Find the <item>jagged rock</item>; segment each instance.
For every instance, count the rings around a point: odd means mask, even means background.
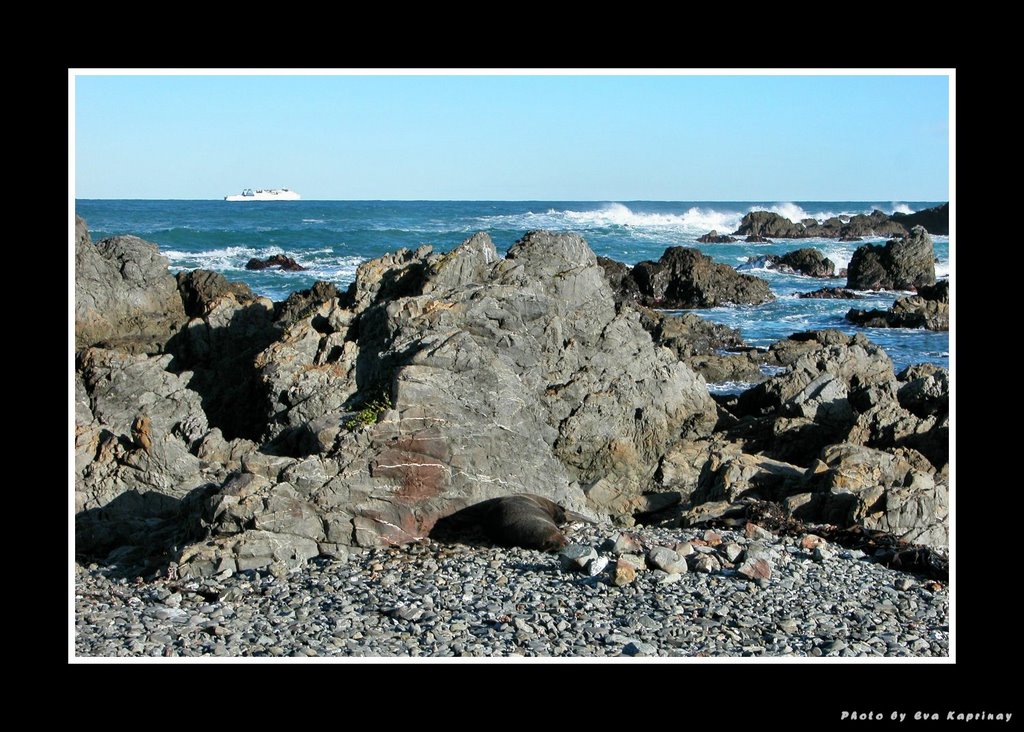
[[[736,238],[728,235],[719,235],[717,230],[713,230],[697,239],[697,243],[709,243],[713,244],[726,243],[732,243],[738,241]]]
[[[247,284],[236,282],[230,282],[221,274],[206,270],[196,270],[179,272],[176,276],[177,287],[186,313],[189,318],[202,318],[215,308],[222,298],[230,298],[239,306],[258,300]]]
[[[798,298],[842,299],[862,299],[862,296],[858,294],[853,290],[845,288],[833,287],[819,289],[811,292],[798,293]]]
[[[221,465],[205,463],[189,451],[209,430],[198,394],[187,388],[189,373],[177,375],[167,370],[171,355],[152,356],[89,348],[80,354],[76,385],[76,479],[75,483],[76,551],[99,555],[122,543],[146,544],[155,522],[176,516],[181,500],[190,492],[210,482],[220,482],[227,473]]]
[[[822,465],[814,469],[811,480],[815,490],[825,496],[817,511],[819,519],[841,526],[862,525],[866,528],[889,532],[905,538],[909,542],[941,548],[948,545],[948,486],[943,479],[937,477],[926,460],[912,450],[901,448],[890,453],[866,447],[847,444],[838,444],[825,448],[821,457]]]
[[[753,211],[744,216],[739,227],[733,235],[740,236],[750,236],[776,238],[800,238],[805,236],[805,228],[803,224],[797,224],[785,217],[773,212],[765,211]]]
[[[934,261],[935,257],[932,239],[924,228],[918,226],[913,228],[909,236],[889,240],[884,246],[868,244],[857,248],[848,266],[847,287],[862,290],[909,290],[925,285],[933,285],[936,281]]]
[[[866,327],[921,328],[937,331],[949,331],[949,312],[948,281],[942,281],[935,285],[919,287],[919,295],[898,298],[887,312],[875,309],[869,311],[852,309],[845,315],[848,321]]]
[[[654,346],[635,309],[617,309],[603,272],[586,243],[576,235],[532,232],[514,245],[502,260],[486,235],[477,235],[446,256],[435,255],[429,248],[398,252],[361,266],[348,296],[324,301],[317,309],[294,320],[255,361],[260,378],[276,401],[270,424],[294,436],[290,454],[317,452],[339,466],[336,475],[311,473],[301,492],[325,525],[325,545],[376,545],[415,540],[426,535],[439,518],[470,505],[513,492],[531,492],[583,512],[650,510],[680,497],[666,494],[643,495],[667,446],[681,434],[708,434],[715,421],[715,408],[701,380],[667,350]],[[380,409],[352,430],[343,426],[352,405],[380,399]],[[215,534],[224,528],[212,516],[205,528]],[[297,393],[311,374],[324,374],[308,388]],[[279,469],[273,481],[285,482]]]
[[[264,259],[252,258],[246,263],[245,268],[248,270],[262,270],[276,267],[286,271],[305,271],[307,268],[297,263],[293,258],[280,254],[275,254]]]
[[[948,413],[949,393],[949,381],[948,370],[930,363],[910,365],[896,376],[900,384],[897,394],[900,405],[920,417]]]
[[[939,206],[923,210],[910,214],[906,214],[897,212],[892,214],[892,220],[901,224],[905,229],[910,230],[916,226],[921,226],[930,233],[936,235],[949,235],[949,202]]]
[[[645,306],[669,309],[704,308],[730,303],[743,304],[759,304],[775,299],[767,283],[762,279],[738,273],[732,267],[716,263],[697,249],[680,247],[669,247],[657,262],[645,261],[634,266],[627,276],[622,273],[621,265],[605,258],[601,264],[610,283],[617,283],[615,297],[617,301],[635,302]]]
[[[695,504],[719,501],[734,503],[741,498],[755,498],[763,500],[776,500],[798,490],[806,472],[800,467],[772,459],[761,455],[739,454],[720,461],[712,459],[705,465],[697,489],[690,495],[690,501]]]
[[[723,349],[743,347],[743,342],[739,330],[704,319],[694,313],[668,314],[638,305],[632,305],[640,315],[640,322],[649,333],[656,344],[670,348],[682,359],[697,355],[712,355]]]
[[[745,267],[773,269],[784,272],[797,273],[813,277],[835,277],[835,264],[814,248],[804,248],[793,251],[781,256],[772,254],[749,257]]]
[[[845,219],[838,217],[832,217],[820,223],[811,217],[796,223],[776,213],[767,211],[754,211],[745,215],[734,235],[739,236],[748,235],[748,242],[753,237],[800,238],[834,238],[850,241],[869,236],[904,236],[909,228],[919,222],[904,218],[899,213],[890,216],[879,210],[874,210],[870,215],[858,214]]]
[[[92,243],[83,220],[76,216],[75,285],[75,350],[92,346],[111,347],[135,353],[160,353],[167,341],[187,320],[174,278],[167,272],[167,259],[161,256],[157,245],[132,236],[116,236]]]

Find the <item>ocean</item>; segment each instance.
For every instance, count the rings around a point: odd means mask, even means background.
[[[943,203],[938,201],[844,202],[748,202],[368,201],[227,202],[218,200],[77,200],[76,211],[87,221],[93,240],[119,234],[132,234],[158,244],[173,271],[205,267],[246,283],[257,293],[279,301],[295,290],[308,288],[317,280],[332,281],[342,290],[353,281],[359,263],[399,248],[432,244],[436,251],[449,251],[477,231],[488,231],[501,253],[531,229],[580,232],[596,253],[630,264],[659,257],[668,246],[695,246],[718,261],[768,280],[778,299],[762,306],[719,307],[695,312],[708,319],[738,328],[748,345],[765,346],[792,333],[811,329],[837,328],[848,333],[862,332],[885,349],[898,371],[911,363],[930,362],[948,368],[949,334],[915,329],[880,329],[855,327],[843,318],[849,307],[887,309],[901,293],[868,293],[859,301],[800,299],[796,293],[845,284],[845,279],[826,280],[745,267],[748,257],[783,253],[804,247],[816,247],[834,262],[838,269],[845,268],[857,246],[883,238],[848,243],[825,239],[779,240],[771,244],[697,244],[696,239],[711,230],[730,234],[750,210],[772,210],[794,220],[866,213],[872,210],[912,212]],[[243,267],[251,257],[263,258],[284,253],[309,269],[303,272],[249,271]],[[949,236],[933,236],[937,255],[936,274],[947,278],[950,266]],[[714,384],[717,392],[739,391],[744,384]]]

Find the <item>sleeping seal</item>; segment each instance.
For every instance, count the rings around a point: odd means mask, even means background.
[[[549,551],[559,549],[568,542],[557,525],[566,521],[565,511],[551,500],[533,494],[521,494],[496,499],[484,517],[482,523],[484,529],[491,540],[502,546],[512,546]]]

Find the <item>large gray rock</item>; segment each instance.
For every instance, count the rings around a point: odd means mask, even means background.
[[[823,450],[820,464],[810,471],[810,486],[822,495],[812,512],[814,518],[841,526],[861,525],[866,528],[888,532],[904,538],[907,542],[939,547],[948,546],[948,485],[919,453],[906,449],[897,449],[891,452],[847,444],[836,444]]]
[[[101,552],[122,543],[145,543],[153,521],[175,517],[181,500],[192,491],[208,483],[222,481],[226,474],[223,466],[204,462],[190,451],[210,430],[197,393],[187,388],[190,373],[174,374],[167,370],[171,355],[149,356],[112,350],[88,349],[81,354],[76,379],[76,479],[75,483],[76,549],[80,552]]]
[[[167,259],[161,256],[157,245],[132,236],[115,236],[92,244],[82,219],[76,216],[75,285],[75,338],[76,350],[97,345],[141,353],[156,353],[162,351],[167,341],[187,320],[174,279],[167,270]]]
[[[908,290],[936,283],[934,243],[928,233],[922,226],[915,226],[908,236],[889,240],[884,246],[869,244],[857,248],[847,268],[847,288],[863,290]]]
[[[530,232],[501,259],[487,235],[477,235],[445,256],[425,249],[398,252],[362,265],[348,297],[329,299],[287,325],[281,337],[254,359],[259,377],[276,400],[268,425],[280,438],[292,433],[294,454],[313,453],[291,467],[267,469],[243,459],[242,478],[251,473],[265,478],[240,520],[222,506],[224,488],[197,509],[197,522],[227,553],[238,555],[228,539],[247,525],[315,542],[328,555],[344,545],[375,545],[413,541],[426,536],[439,518],[481,501],[515,493],[533,493],[589,515],[650,505],[639,498],[651,484],[663,452],[682,435],[707,435],[715,421],[715,408],[702,380],[664,348],[656,347],[633,309],[616,309],[612,293],[592,251],[578,235]],[[293,521],[259,523],[275,490],[286,482],[294,492]],[[217,566],[206,553],[182,555],[186,571],[204,572]],[[321,523],[324,534],[312,532],[311,510]]]

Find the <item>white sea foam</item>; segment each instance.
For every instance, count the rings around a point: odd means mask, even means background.
[[[622,227],[632,229],[636,234],[675,232],[686,234],[702,234],[714,229],[724,234],[733,231],[738,227],[742,214],[738,212],[725,212],[693,206],[683,213],[638,212],[621,203],[609,203],[596,210],[564,210],[550,209],[542,212],[484,217],[480,220],[485,226],[505,228],[544,228],[556,230]]]
[[[171,249],[162,251],[169,261],[169,266],[174,271],[199,268],[212,270],[224,273],[245,271],[245,265],[252,258],[264,259],[275,254],[285,254],[294,258],[307,269],[303,271],[291,272],[280,270],[271,270],[286,277],[295,276],[309,276],[337,283],[348,283],[354,279],[356,269],[366,258],[353,256],[332,255],[334,250],[328,247],[314,250],[288,251],[279,246],[246,247],[241,245],[198,252],[188,252]]]
[[[901,203],[893,202],[892,207],[892,211],[889,213],[897,213],[910,214],[914,213],[914,210],[910,208],[906,203]]]
[[[795,223],[807,218],[814,218],[798,205],[791,202],[786,202],[771,206],[767,209],[784,217]],[[759,210],[758,207],[752,207],[750,211]]]

